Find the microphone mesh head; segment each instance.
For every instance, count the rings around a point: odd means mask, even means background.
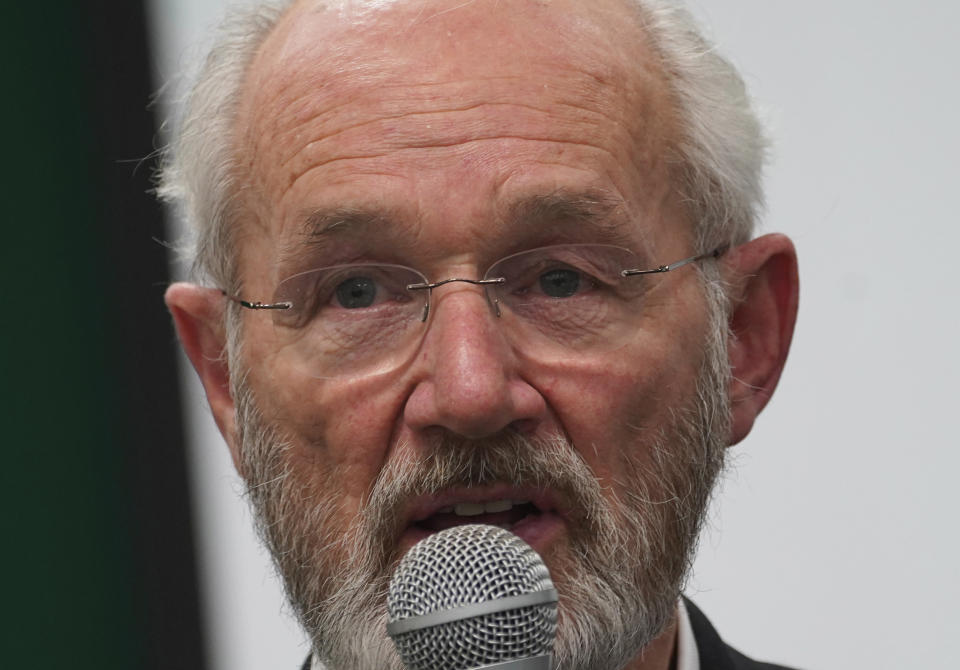
[[[448,529],[430,536],[413,547],[402,560],[392,578],[388,598],[389,621],[393,623],[411,617],[554,588],[547,569],[538,554],[522,540],[508,531],[489,525],[466,525]],[[393,640],[406,667],[411,670],[467,670],[486,665],[547,654],[552,651],[557,618],[556,602],[481,615],[394,635]]]

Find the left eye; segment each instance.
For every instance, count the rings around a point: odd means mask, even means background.
[[[376,301],[377,293],[377,286],[374,280],[368,277],[357,276],[347,279],[336,286],[335,293],[337,301],[341,307],[348,309],[354,309],[370,307]]]
[[[539,287],[546,296],[554,298],[565,298],[573,296],[579,291],[581,284],[581,274],[575,270],[569,269],[555,269],[542,273],[539,277]]]

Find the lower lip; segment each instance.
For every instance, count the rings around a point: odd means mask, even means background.
[[[558,515],[552,512],[546,512],[529,515],[506,528],[523,540],[542,556],[564,531],[565,527],[563,519]],[[410,525],[401,536],[399,543],[400,555],[404,555],[413,545],[437,532],[426,529],[416,525]],[[462,522],[457,525],[466,525],[476,523],[483,524],[485,515],[481,515],[475,518],[469,517],[462,517]]]

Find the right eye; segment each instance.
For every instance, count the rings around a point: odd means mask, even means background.
[[[317,319],[346,319],[367,318],[373,313],[383,316],[386,312],[407,309],[413,298],[406,290],[406,285],[423,281],[414,271],[397,266],[364,265],[326,268],[299,273],[281,282],[276,295],[276,302],[291,302],[293,309],[275,312],[274,317],[279,324],[291,327],[300,328]]]
[[[369,307],[376,302],[378,291],[377,284],[371,277],[358,276],[349,278],[339,283],[334,290],[334,297],[340,307],[347,309],[356,309]]]
[[[412,292],[406,289],[409,285],[425,283],[426,279],[419,272],[403,266],[384,264],[355,264],[321,268],[296,274],[281,282],[275,294],[275,302],[288,302],[292,307],[288,310],[277,310],[273,315],[275,322],[283,327],[298,330],[310,326],[324,329],[337,328],[341,336],[351,328],[351,337],[355,336],[358,328],[382,329],[384,337],[389,335],[388,324],[395,324],[406,317],[416,323],[423,319],[427,296],[425,292]],[[369,333],[363,336],[369,340]]]
[[[558,268],[540,274],[539,279],[539,285],[542,292],[547,296],[553,298],[566,298],[574,296],[580,289],[581,285],[581,273],[573,269],[563,268]]]
[[[415,274],[411,280],[411,271],[397,266],[360,266],[327,273],[321,273],[316,284],[312,289],[314,306],[314,310],[329,310],[345,312],[362,312],[369,310],[395,309],[411,302],[412,297],[406,289],[408,284],[420,281]]]

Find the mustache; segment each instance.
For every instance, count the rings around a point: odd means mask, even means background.
[[[570,516],[571,526],[585,534],[594,530],[608,512],[601,488],[592,471],[568,439],[561,435],[529,436],[514,432],[508,432],[496,437],[479,440],[466,440],[450,434],[435,436],[420,448],[414,449],[402,444],[395,452],[400,455],[387,462],[374,482],[363,510],[363,521],[369,537],[375,537],[382,546],[394,547],[406,523],[402,513],[408,500],[423,496],[435,496],[451,489],[481,487],[496,484],[550,491],[555,500]]]

